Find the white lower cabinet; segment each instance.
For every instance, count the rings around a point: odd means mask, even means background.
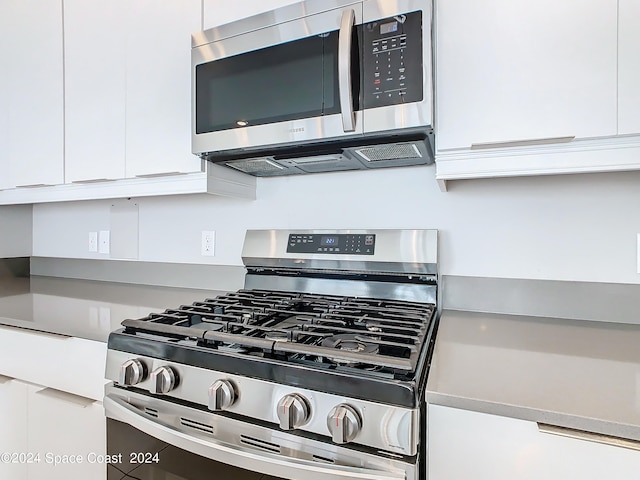
[[[102,403],[98,401],[56,390],[27,383],[7,377],[0,377],[0,478],[9,480],[106,479],[106,466],[103,460],[106,452],[106,425]]]
[[[583,480],[627,480],[640,478],[640,451],[611,444],[600,443],[546,433],[534,422],[434,405],[428,405],[428,444],[429,480],[444,480],[459,479],[489,480],[506,479],[531,480],[535,479],[556,480],[578,479]],[[606,437],[602,441],[616,440]]]
[[[79,338],[62,336],[10,327],[0,326],[0,480],[106,479],[106,466],[99,456],[106,454],[106,423],[102,403],[106,347],[104,343]]]
[[[106,466],[103,460],[106,450],[106,425],[103,408],[101,402],[48,388],[29,386],[27,429],[28,451],[40,453],[40,462],[28,465],[28,480],[102,479],[106,478]]]
[[[0,456],[0,479],[27,480],[27,464],[21,461],[19,454],[28,452],[27,431],[26,425],[27,421],[27,401],[29,385],[8,377],[0,376]],[[15,459],[15,463],[11,461]]]

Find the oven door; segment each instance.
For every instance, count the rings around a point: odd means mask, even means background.
[[[346,0],[333,0],[330,4],[348,6],[312,14],[298,4],[251,18],[242,22],[208,30],[194,36],[192,54],[192,149],[195,154],[304,142],[357,135],[363,132],[362,112],[357,112],[360,84],[359,69],[361,54],[355,25],[362,22],[362,3]],[[233,30],[234,25],[247,31],[241,33]],[[327,10],[327,5],[315,2],[316,8],[320,6]],[[282,17],[296,20],[283,21]]]
[[[417,458],[405,459],[349,449],[341,446],[291,434],[268,426],[251,424],[238,419],[179,404],[112,386],[107,386],[104,401],[107,418],[108,480],[123,479],[156,480],[207,480],[211,478],[260,479],[265,475],[279,479],[350,480],[417,480]]]

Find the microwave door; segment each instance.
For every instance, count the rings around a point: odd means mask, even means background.
[[[268,146],[300,144],[332,138],[361,135],[363,131],[362,113],[359,109],[360,76],[359,67],[361,52],[355,27],[362,19],[362,3],[351,5],[277,24],[265,26],[217,40],[215,32],[205,31],[201,37],[211,32],[212,40],[192,48],[192,91],[193,153],[258,150]]]

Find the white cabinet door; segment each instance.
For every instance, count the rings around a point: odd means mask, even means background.
[[[618,99],[619,117],[618,134],[640,134],[640,0],[619,0],[619,84]]]
[[[104,479],[106,475],[106,466],[103,462],[93,461],[106,453],[106,424],[102,403],[56,390],[40,387],[30,386],[28,401],[28,450],[41,453],[40,463],[28,465],[28,479],[33,480]],[[57,454],[61,457],[59,465],[54,465]]]
[[[12,378],[0,376],[0,426],[0,454],[5,455],[10,454],[9,462],[4,457],[0,463],[0,479],[27,480],[27,469],[26,458],[18,455],[28,453],[27,436],[27,405],[28,385]]]
[[[152,0],[137,0],[127,2],[126,95],[126,177],[183,172],[201,171],[201,160],[191,153],[191,34],[201,28],[201,0],[168,0],[160,2]]]
[[[64,0],[65,83],[65,183],[121,178],[125,177],[125,33],[124,0],[99,1],[95,0]],[[150,38],[149,48],[154,44]]]
[[[0,3],[0,55],[1,65],[0,96],[0,169],[0,189],[18,186],[51,185],[63,183],[63,54],[62,31],[62,0],[5,0]]]
[[[617,0],[598,0],[587,2],[580,0],[544,0],[533,2],[525,0],[445,0],[436,4],[436,146],[438,151],[469,147],[475,144],[486,144],[574,136],[578,138],[596,137],[616,134],[617,108],[616,96],[617,84]]]
[[[8,152],[9,132],[9,86],[8,69],[9,58],[8,25],[10,19],[8,2],[0,2],[0,63],[3,67],[3,74],[0,74],[0,190],[11,188],[10,164]]]
[[[246,17],[284,6],[290,4],[298,2],[300,0],[245,0],[242,2],[230,2],[223,0],[204,0],[204,11],[203,28],[206,29]]]
[[[565,480],[569,479],[592,480],[628,480],[637,477],[640,470],[640,451],[539,432],[537,423],[440,406],[428,405],[428,452],[429,480],[473,479],[480,480],[512,479],[525,480]]]

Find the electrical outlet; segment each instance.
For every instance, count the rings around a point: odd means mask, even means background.
[[[640,233],[638,233],[637,236],[637,273],[639,273],[640,275]]]
[[[201,242],[201,256],[214,256],[215,236],[215,231],[202,231]]]
[[[88,251],[91,252],[98,252],[98,232],[89,232],[88,237]]]
[[[100,231],[99,234],[98,248],[98,252],[102,254],[110,254],[110,231]]]

